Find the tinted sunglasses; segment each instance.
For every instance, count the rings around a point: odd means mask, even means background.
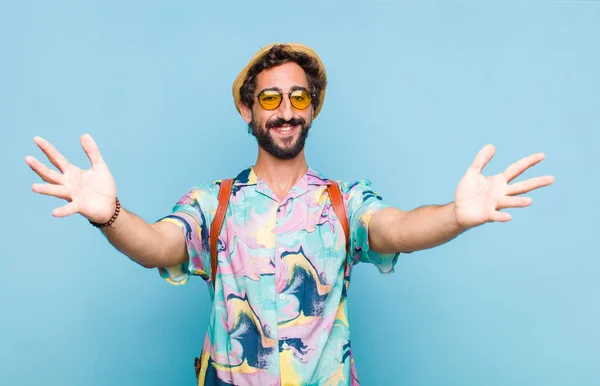
[[[283,93],[276,90],[264,90],[260,93],[256,95],[261,106],[266,110],[273,110],[279,107],[283,99],[283,95],[288,95],[291,105],[298,110],[304,110],[309,107],[312,101],[312,95],[306,90],[302,89],[298,89],[287,93]]]

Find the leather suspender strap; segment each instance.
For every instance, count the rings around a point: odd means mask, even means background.
[[[210,238],[211,273],[211,277],[213,288],[214,290],[215,285],[217,266],[217,255],[218,239],[224,220],[226,214],[233,185],[233,179],[225,179],[227,180],[222,180],[220,190],[218,196],[218,205],[216,213],[211,225]]]
[[[338,184],[334,181],[330,180],[331,184],[327,188],[330,199],[335,213],[341,223],[345,235],[346,243],[346,254],[349,250],[350,234],[349,225],[345,209],[341,192]],[[345,261],[345,268],[347,268],[347,258]]]

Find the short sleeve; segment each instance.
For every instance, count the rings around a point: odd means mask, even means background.
[[[352,264],[356,264],[360,262],[372,263],[378,268],[380,272],[385,274],[392,273],[400,253],[381,253],[371,250],[369,246],[369,222],[373,215],[378,211],[389,206],[384,203],[381,196],[376,193],[372,188],[369,180],[360,180],[352,183],[341,182],[340,187],[346,203],[349,218],[350,232],[350,256]]]
[[[156,222],[169,222],[178,226],[184,234],[189,257],[188,261],[180,265],[175,266],[158,268],[160,275],[170,283],[176,285],[185,284],[192,275],[200,276],[206,281],[210,280],[210,256],[209,233],[210,227],[217,205],[218,185],[203,185],[190,190],[174,207],[171,214],[160,219]]]

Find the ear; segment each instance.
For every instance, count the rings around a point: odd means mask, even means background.
[[[247,122],[245,123],[250,123],[252,120],[252,111],[248,106],[243,103],[240,102],[239,108],[240,106],[240,111],[242,118]]]

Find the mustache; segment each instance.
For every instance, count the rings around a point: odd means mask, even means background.
[[[291,126],[300,126],[305,127],[303,126],[307,123],[304,119],[300,117],[296,117],[289,120],[285,120],[280,118],[278,118],[272,121],[268,122],[265,126],[266,129],[270,129],[274,127],[280,127],[286,124],[287,124]]]

